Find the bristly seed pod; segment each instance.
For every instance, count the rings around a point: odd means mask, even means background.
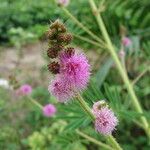
[[[57,31],[56,29],[51,29],[53,30],[49,30],[47,33],[47,38],[49,38],[51,40],[56,39]]]
[[[69,33],[65,33],[67,34],[59,34],[57,38],[58,42],[62,42],[68,44],[72,41],[73,38],[71,34]]]
[[[48,65],[48,70],[54,74],[55,74],[59,73],[60,67],[59,63],[57,62],[53,62]]]
[[[70,57],[74,55],[75,53],[75,49],[73,47],[69,47],[65,49],[65,53]]]
[[[66,29],[65,25],[58,20],[55,21],[55,22],[51,24],[50,29],[55,29],[59,32],[63,32],[62,33],[66,32]]]
[[[55,29],[59,27],[60,22],[61,21],[57,20],[50,25],[50,29],[56,28]]]
[[[61,50],[65,48],[63,47],[65,46],[56,44],[52,46],[54,47],[53,48],[57,51],[61,51]]]
[[[47,56],[50,58],[56,58],[58,55],[58,51],[56,50],[52,47],[48,49],[47,52]]]

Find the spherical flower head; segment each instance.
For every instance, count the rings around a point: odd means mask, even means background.
[[[58,5],[62,6],[66,6],[64,7],[68,6],[68,5],[70,1],[71,0],[57,0]]]
[[[107,107],[109,106],[105,104],[107,103],[103,103],[97,102],[93,105],[93,111],[92,109],[94,116],[95,114],[95,129],[100,133],[104,135],[108,135],[113,134],[111,133],[115,130],[115,126],[116,127],[118,123],[118,119],[117,118],[112,110]]]
[[[127,47],[131,45],[132,42],[130,38],[126,37],[123,37],[122,42],[123,45]]]
[[[49,86],[48,89],[51,94],[56,97],[59,102],[66,102],[71,99],[74,95],[75,94],[71,86],[67,80],[60,76],[55,76],[57,77],[53,80],[52,81]]]
[[[30,85],[26,84],[25,84],[20,87],[18,92],[23,95],[27,95],[31,94],[32,90],[32,87]]]
[[[75,91],[79,91],[84,89],[85,88],[86,88],[88,82],[90,77],[90,66],[87,59],[84,54],[80,54],[74,53],[72,56],[68,57],[68,56],[65,52],[60,54],[60,74],[71,84],[72,88],[74,88]]]
[[[55,106],[51,104],[48,104],[43,107],[43,112],[44,116],[49,117],[53,116],[56,112],[56,107]]]

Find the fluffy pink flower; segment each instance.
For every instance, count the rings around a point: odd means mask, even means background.
[[[66,79],[63,78],[59,76],[57,76],[51,83],[48,88],[49,92],[54,96],[56,97],[59,102],[66,102],[73,97],[75,93],[74,92],[72,88]]]
[[[87,59],[84,54],[78,54],[76,53],[69,57],[67,56],[69,55],[64,52],[60,54],[60,72],[61,76],[62,76],[71,84],[72,88],[74,88],[75,91],[81,90],[85,88],[86,88],[88,82],[90,77],[90,66]]]
[[[122,40],[122,44],[127,47],[131,45],[132,42],[130,38],[126,37],[125,36]]]
[[[29,85],[27,84],[22,85],[19,89],[18,89],[16,93],[18,93],[20,95],[27,95],[31,94],[32,91],[32,87]]]
[[[49,117],[53,116],[56,112],[56,110],[55,106],[51,104],[48,104],[43,107],[43,112],[44,116]]]
[[[64,6],[68,6],[68,5],[70,1],[71,0],[57,0],[57,3],[60,5]]]
[[[95,116],[96,120],[95,121],[95,129],[99,132],[104,135],[107,135],[112,134],[113,130],[115,130],[116,125],[117,127],[118,121],[118,120],[116,116],[115,116],[113,111],[106,106],[99,109],[100,106],[99,103],[96,103],[94,107],[93,105],[93,112]]]

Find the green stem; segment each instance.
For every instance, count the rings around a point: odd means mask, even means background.
[[[130,95],[132,99],[131,98],[132,102],[132,103],[136,111],[140,113],[143,113],[143,111],[139,102],[137,98],[133,89],[133,87],[128,78],[128,77],[123,68],[116,53],[111,41],[108,34],[102,19],[99,13],[97,13],[97,8],[94,1],[93,0],[89,0],[89,2],[93,11],[99,26],[101,30],[103,36],[108,46],[108,49],[111,55],[115,62],[119,72],[120,72],[121,75],[123,80]],[[145,117],[143,117],[145,116],[141,117],[141,123],[143,123],[143,127],[144,127],[146,133],[150,136],[150,131],[148,123]]]
[[[110,150],[116,150],[111,148],[113,147],[110,147],[110,146],[99,141],[92,137],[91,137],[88,135],[78,130],[76,130],[76,133],[82,137],[95,144],[105,149]]]
[[[125,73],[127,73],[125,61],[125,57],[123,57],[122,59],[121,57],[121,62],[124,69]]]
[[[132,83],[132,85],[135,85],[138,80],[148,71],[150,70],[150,68],[146,68],[143,72],[138,75]]]
[[[110,141],[108,142],[111,143],[111,144],[115,150],[122,150],[122,149],[118,143],[117,142],[115,138],[111,135],[110,135],[105,138]]]
[[[89,107],[82,97],[78,92],[77,94],[77,99],[80,105],[83,109],[90,117],[92,120],[93,122],[95,119],[95,117],[91,111],[90,107]]]
[[[89,115],[93,122],[94,120],[95,122],[95,117],[91,111],[90,107],[89,107],[82,97],[78,92],[77,95],[77,99],[80,104],[80,105],[85,112]],[[113,137],[114,136],[109,135],[111,136],[106,136],[106,140],[108,140],[109,138],[110,144],[114,146],[115,150],[122,150],[122,149],[117,142]]]
[[[43,108],[43,106],[31,97],[29,96],[27,96],[30,101],[37,106],[42,110]]]
[[[75,22],[78,26],[86,32],[94,39],[102,44],[104,44],[104,42],[92,32],[87,28],[79,21],[64,7],[62,7],[63,11]]]
[[[97,42],[91,40],[87,38],[74,34],[73,36],[77,38],[87,42],[94,45],[95,46],[102,48],[106,48],[106,46],[102,45],[101,45]]]

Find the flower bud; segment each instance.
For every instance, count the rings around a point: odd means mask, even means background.
[[[122,40],[122,44],[127,47],[131,45],[132,43],[131,39],[127,37],[124,37]]]
[[[61,6],[66,6],[64,7],[68,6],[69,2],[69,0],[57,0],[58,5]]]
[[[119,52],[119,56],[120,58],[124,58],[125,56],[125,52],[122,48]]]

